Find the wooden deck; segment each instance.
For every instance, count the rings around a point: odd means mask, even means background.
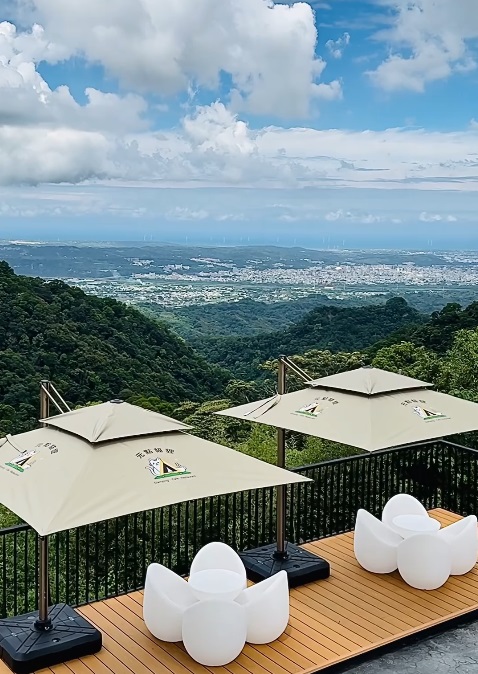
[[[142,593],[138,592],[82,607],[80,612],[103,632],[103,646],[98,654],[40,671],[57,674],[202,674],[208,671],[221,674],[309,674],[347,661],[386,645],[464,616],[478,609],[478,566],[464,577],[453,577],[441,588],[435,591],[420,591],[407,586],[396,572],[388,575],[374,575],[361,569],[353,556],[353,532],[311,543],[306,547],[330,561],[332,573],[330,578],[291,590],[291,619],[285,634],[277,641],[269,645],[247,645],[236,661],[223,668],[206,668],[194,662],[185,651],[182,645],[160,642],[150,635],[142,620]],[[444,510],[436,510],[431,512],[444,526],[461,518]],[[0,663],[0,674],[7,674],[10,670]]]

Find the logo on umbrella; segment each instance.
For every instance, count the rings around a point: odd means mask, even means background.
[[[300,408],[296,413],[312,417],[316,417],[322,412],[322,408],[318,400],[316,400],[311,403]]]
[[[414,406],[412,411],[425,421],[434,421],[432,420],[447,418],[446,415],[440,412],[432,410],[417,406]]]
[[[156,457],[149,459],[148,464],[146,467],[154,477],[155,480],[185,475],[190,474],[186,467],[177,462],[172,462],[170,463],[159,457]]]
[[[5,464],[7,466],[16,470],[21,473],[30,468],[34,462],[33,459],[37,453],[37,448],[32,450],[23,452],[13,459]]]

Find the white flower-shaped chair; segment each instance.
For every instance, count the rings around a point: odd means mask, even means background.
[[[274,575],[244,590],[235,601],[245,607],[247,623],[247,634],[246,639],[247,643],[262,644],[269,643],[277,639],[286,629],[289,619],[289,594],[287,571],[283,570]]]
[[[356,559],[361,566],[368,571],[375,573],[389,573],[397,569],[397,549],[402,540],[401,536],[364,509],[360,509],[357,514],[354,535],[354,551]]]
[[[197,602],[187,582],[171,570],[158,563],[153,563],[148,566],[145,583],[143,602],[143,618],[147,628],[155,637],[161,640],[171,642],[182,641],[182,626],[183,616],[186,610]]]

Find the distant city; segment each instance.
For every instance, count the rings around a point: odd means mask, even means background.
[[[154,304],[172,308],[189,305],[250,299],[271,302],[286,301],[318,293],[333,300],[360,300],[392,293],[407,295],[426,291],[459,294],[462,290],[467,296],[478,286],[478,252],[443,251],[437,252],[401,250],[321,250],[272,246],[207,247],[132,243],[86,244],[0,241],[0,257],[8,262],[17,273],[62,280],[91,294],[111,297],[135,304]]]

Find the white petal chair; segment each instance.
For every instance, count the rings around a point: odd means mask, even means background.
[[[416,589],[427,590],[433,590],[439,588],[448,580],[452,567],[452,556],[451,547],[448,543],[436,534],[416,534],[403,540],[398,547],[397,558],[399,572],[405,582]]]
[[[410,495],[406,494],[395,494],[386,504],[382,513],[382,522],[390,528],[398,533],[393,524],[393,519],[400,515],[419,515],[427,517],[429,516],[427,511],[419,501]]]
[[[232,548],[225,544],[220,542],[211,542],[200,549],[194,558],[190,570],[190,576],[197,572],[212,569],[222,569],[232,571],[240,575],[243,579],[243,588],[247,586],[246,570],[242,561],[238,554]]]
[[[436,534],[439,538],[449,544],[451,551],[451,575],[461,575],[469,572],[475,565],[477,561],[478,550],[477,527],[477,518],[473,514],[459,521],[445,527]]]
[[[207,600],[189,607],[184,613],[182,629],[182,638],[184,646],[189,655],[197,662],[207,667],[222,666],[233,661],[241,652],[245,644],[247,631],[246,614],[244,607],[234,601]]]
[[[355,556],[359,564],[365,569],[370,572],[377,573],[389,573],[397,570],[397,549],[402,540],[400,536],[386,525],[364,509],[360,509],[357,514],[354,536],[354,550]]]
[[[245,607],[247,623],[247,634],[246,639],[247,643],[262,644],[269,643],[277,639],[286,629],[289,619],[289,592],[287,572],[283,570],[274,575],[242,591],[235,601]]]
[[[171,642],[182,641],[182,624],[184,612],[197,601],[186,581],[171,570],[158,563],[153,563],[148,566],[145,583],[143,602],[143,618],[148,629],[155,637],[161,640]]]

